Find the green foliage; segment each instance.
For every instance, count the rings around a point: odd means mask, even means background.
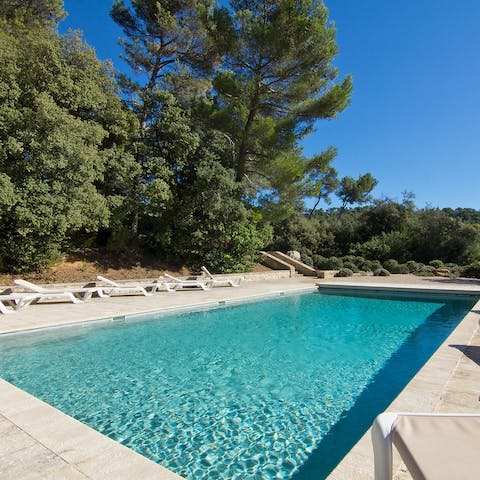
[[[377,269],[373,272],[374,276],[389,276],[390,274],[391,273],[387,270],[383,268],[378,268],[380,269]]]
[[[434,276],[435,274],[435,268],[430,266],[426,265],[421,270],[414,273],[417,276],[421,276],[425,277]]]
[[[125,57],[134,72],[143,74],[134,78],[119,75],[119,81],[131,110],[137,117],[139,131],[133,133],[130,139],[129,153],[135,165],[128,166],[131,173],[124,188],[125,196],[129,199],[123,211],[124,220],[130,223],[133,237],[140,233],[138,228],[142,215],[158,216],[168,208],[175,195],[176,184],[182,181],[182,173],[187,158],[198,148],[199,136],[191,129],[189,113],[182,105],[195,96],[204,93],[210,84],[202,76],[212,70],[217,54],[207,31],[209,2],[188,1],[184,2],[159,2],[152,0],[139,0],[129,3],[123,0],[115,0],[111,10],[112,17],[123,30],[125,35],[121,42],[125,52]]]
[[[317,261],[318,263],[314,266],[318,269],[323,270],[337,270],[341,268],[342,268],[343,264],[342,260],[336,257],[332,256],[333,257],[325,258],[318,258],[317,256]]]
[[[410,273],[410,270],[408,266],[404,264],[399,264],[397,260],[393,259],[386,260],[388,261],[383,262],[383,267],[391,273],[394,274],[406,274]]]
[[[341,180],[340,185],[336,193],[342,202],[342,206],[344,209],[347,205],[360,204],[366,203],[371,200],[370,193],[378,183],[378,180],[373,177],[370,173],[362,175],[356,180],[354,178],[346,176]]]
[[[322,269],[320,267],[321,264],[322,266],[327,259],[323,256],[322,255],[314,254],[312,257],[312,261],[314,268],[318,269]]]
[[[399,264],[397,260],[393,259],[390,259],[383,262],[383,268],[384,268],[390,272],[393,273],[397,273],[394,271],[398,268]]]
[[[313,258],[311,256],[307,255],[302,255],[301,257],[301,261],[307,265],[314,267]]]
[[[467,266],[462,269],[462,276],[469,278],[480,278],[480,262],[476,262]]]
[[[351,262],[345,262],[344,260],[343,264],[343,268],[349,269],[355,273],[359,272],[360,270],[355,263]]]
[[[324,4],[311,0],[233,0],[230,8],[217,6],[210,0],[159,2],[155,0],[115,0],[111,15],[125,33],[122,43],[127,61],[138,76],[118,76],[124,102],[119,97],[111,65],[99,61],[77,33],[61,36],[55,31],[64,13],[61,0],[5,0],[0,3],[0,217],[0,267],[11,272],[45,267],[66,249],[93,244],[99,231],[109,250],[123,254],[142,247],[157,256],[195,265],[205,263],[218,271],[246,270],[252,266],[258,249],[298,250],[306,262],[322,269],[379,270],[384,266],[393,273],[430,274],[444,262],[475,266],[480,260],[480,213],[472,209],[415,209],[413,195],[405,192],[401,203],[390,199],[371,200],[371,193],[378,181],[369,173],[339,181],[332,163],[338,153],[333,146],[310,158],[304,156],[299,141],[311,132],[317,119],[333,119],[349,104],[352,87],[350,76],[338,82],[338,73],[332,62],[337,52],[334,28]],[[326,211],[316,210],[321,200],[327,201],[334,191],[344,206]],[[314,199],[308,215],[303,212],[305,198]]]
[[[65,17],[65,13],[63,9],[63,0],[3,0],[0,3],[0,19],[6,20],[6,26],[9,24],[17,28],[47,25],[45,26],[53,25],[58,21]]]
[[[152,215],[145,219],[145,225],[141,225],[141,230],[150,232],[146,240],[152,249],[164,258],[170,256],[176,259],[198,265],[207,264],[216,270],[225,272],[249,270],[257,259],[257,252],[271,242],[272,230],[268,223],[264,222],[261,213],[247,208],[240,199],[242,188],[235,180],[233,170],[223,167],[219,161],[225,146],[224,138],[218,134],[200,140],[198,149],[186,160],[183,180],[172,188],[174,199],[169,207],[158,218]]]
[[[350,269],[345,267],[345,268],[340,269],[335,275],[335,277],[346,277],[353,276],[354,272]]]
[[[355,255],[361,256],[367,259],[377,259],[383,261],[390,257],[390,247],[385,240],[385,235],[377,236],[370,239],[363,243],[358,243],[354,245],[350,248],[350,252]]]
[[[418,262],[411,260],[406,263],[407,268],[409,269],[410,273],[414,273],[422,271],[425,265],[419,262]]]
[[[410,272],[410,271],[406,264],[399,264],[395,272],[391,272],[393,273],[404,274],[409,274]]]
[[[295,214],[287,219],[274,223],[274,240],[268,248],[271,250],[278,250],[282,251],[297,250],[303,255],[311,256],[317,252],[330,252],[334,247],[334,241],[333,234],[327,232],[323,229],[320,221],[316,219],[312,219],[300,214]]]
[[[232,163],[238,181],[245,181],[257,191],[270,191],[270,198],[290,202],[302,196],[323,197],[334,191],[337,185],[335,172],[329,164],[336,154],[334,147],[312,158],[303,157],[297,141],[310,132],[316,120],[333,118],[346,108],[349,102],[352,85],[350,76],[336,84],[337,70],[330,64],[336,54],[335,30],[328,20],[328,11],[322,3],[309,0],[260,0],[255,2],[233,0],[230,9],[219,8],[224,24],[227,18],[231,28],[223,65],[213,79],[215,96],[210,115],[210,124],[223,132],[231,139],[234,152]]]
[[[98,61],[93,51],[85,45],[76,33],[61,37],[48,26],[34,24],[26,28],[18,21],[12,24],[9,33],[0,33],[0,116],[0,193],[2,234],[0,241],[0,253],[5,270],[22,271],[47,265],[50,259],[61,251],[68,238],[81,231],[91,232],[108,225],[110,214],[107,200],[97,188],[102,181],[114,129],[121,132],[122,105],[116,94],[110,67]]]

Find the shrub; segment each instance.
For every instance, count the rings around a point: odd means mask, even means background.
[[[351,247],[351,253],[367,258],[374,258],[387,259],[390,255],[390,248],[384,241],[383,237],[379,236],[375,236],[363,243],[357,243]]]
[[[399,264],[397,260],[393,259],[389,259],[383,263],[383,267],[391,273],[394,274],[406,274],[410,273],[410,271],[407,265],[403,264]]]
[[[414,273],[422,271],[423,267],[424,269],[424,264],[422,263],[411,260],[406,263],[406,265],[409,269],[410,273]]]
[[[301,254],[301,261],[307,265],[313,267],[314,263],[312,257],[311,257],[308,255]]]
[[[374,276],[389,276],[390,274],[391,273],[387,270],[383,268],[379,268],[374,271]]]
[[[346,277],[353,276],[353,272],[351,269],[347,268],[341,268],[335,275],[335,277]]]
[[[462,276],[470,278],[480,278],[480,262],[477,261],[467,266],[462,269]]]
[[[398,261],[394,259],[388,259],[390,260],[386,260],[383,264],[383,268],[384,268],[390,272],[393,273],[397,273],[396,270],[398,269],[399,265]]]
[[[365,271],[369,271],[373,272],[378,269],[383,268],[381,263],[380,262],[375,260],[375,261],[366,260],[364,263],[363,268],[361,268]]]
[[[422,265],[421,269],[414,272],[415,275],[420,276],[431,276],[435,274],[436,270],[433,266],[420,264]]]
[[[450,278],[459,278],[462,274],[463,270],[462,267],[456,266],[452,267],[449,267],[449,274]]]
[[[337,270],[342,268],[343,267],[343,263],[341,259],[333,256],[329,258],[325,258],[324,261],[320,262],[317,267],[318,269],[329,270]]]
[[[354,257],[353,263],[355,263],[360,269],[360,266],[364,264],[365,260],[363,257],[359,256],[354,256],[353,259]]]
[[[312,256],[313,266],[318,269],[322,269],[321,268],[320,266],[324,264],[327,259],[327,258],[321,255],[315,254],[313,255]]]
[[[404,264],[400,264],[399,263],[397,271],[398,270],[396,273],[401,274],[409,274],[410,272],[409,268]]]
[[[431,260],[429,263],[429,265],[435,268],[439,268],[443,266],[443,261],[439,260]]]
[[[350,261],[348,261],[343,263],[343,268],[345,268],[351,270],[351,271],[356,273],[359,272],[359,269],[356,264]]]

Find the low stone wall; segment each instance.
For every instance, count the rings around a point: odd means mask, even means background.
[[[334,278],[336,273],[340,270],[317,270],[318,279],[319,278],[327,279],[330,278]]]
[[[261,272],[253,272],[241,274],[245,277],[245,282],[262,281],[275,280],[280,279],[291,278],[291,270],[273,270],[275,271]],[[228,277],[233,275],[218,275],[218,277]]]

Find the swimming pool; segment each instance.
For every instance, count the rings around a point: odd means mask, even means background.
[[[364,432],[376,414],[385,408],[473,306],[475,299],[471,297],[436,297],[334,293],[330,294],[307,293],[229,307],[159,318],[149,321],[63,329],[0,339],[0,376],[121,443],[188,478],[323,478]]]

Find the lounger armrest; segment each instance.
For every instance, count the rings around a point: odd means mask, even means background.
[[[371,433],[372,440],[374,451],[374,458],[375,480],[392,480],[392,440],[391,436],[392,432],[392,426],[398,417],[397,413],[386,412],[377,416],[372,426]]]

